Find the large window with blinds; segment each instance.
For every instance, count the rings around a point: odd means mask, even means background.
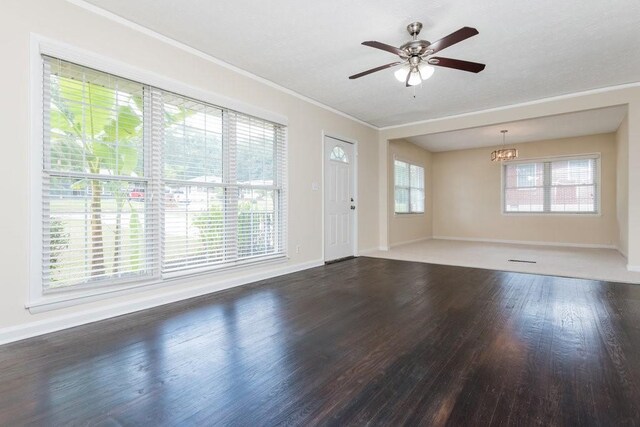
[[[41,179],[42,185],[42,293],[97,286],[108,286],[126,283],[162,281],[167,278],[285,256],[286,220],[285,190],[286,168],[285,126],[186,97],[151,86],[50,57],[43,56],[43,143]]]
[[[600,159],[598,155],[590,155],[534,161],[520,162],[514,163],[510,162],[503,165],[503,209],[504,213],[595,214],[600,212],[600,180],[599,167]]]

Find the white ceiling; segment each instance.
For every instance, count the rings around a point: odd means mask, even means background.
[[[617,106],[532,119],[487,126],[412,137],[406,139],[433,152],[438,152],[501,145],[503,135],[499,132],[504,129],[508,130],[506,137],[506,144],[510,145],[527,142],[615,132],[626,115],[627,106]]]
[[[638,81],[640,75],[640,0],[546,0],[524,1],[502,0],[351,0],[300,1],[296,0],[244,0],[222,1],[200,0],[86,0],[93,4],[273,82],[379,127],[401,124],[501,106],[570,93]],[[476,27],[481,34],[440,52],[442,56],[487,63],[486,69],[478,75],[439,67],[433,77],[418,88],[414,100],[413,90],[396,81],[390,69],[355,80],[347,80],[349,75],[396,60],[395,55],[360,45],[363,40],[375,40],[398,46],[409,39],[404,26],[416,19],[424,23],[420,37],[432,42],[464,26]]]

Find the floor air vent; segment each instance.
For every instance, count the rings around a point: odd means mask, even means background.
[[[509,259],[508,262],[521,263],[526,263],[535,264],[538,262],[534,261],[528,260],[512,259]]]

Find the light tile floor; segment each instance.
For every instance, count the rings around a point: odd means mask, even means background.
[[[631,272],[626,269],[626,258],[614,249],[597,249],[494,243],[432,239],[394,247],[388,251],[376,251],[365,256],[440,264],[473,267],[518,272],[581,278],[599,280],[640,284],[640,272]],[[536,261],[536,264],[509,262],[509,259]]]

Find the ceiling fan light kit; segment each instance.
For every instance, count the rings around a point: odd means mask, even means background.
[[[409,80],[409,85],[411,86],[419,84],[423,81],[428,79],[435,73],[435,68],[429,65],[425,65],[421,66],[418,70],[412,72],[411,68],[408,64],[403,66],[394,72],[394,75],[397,80],[403,83],[406,81],[407,74],[411,72],[413,73]]]
[[[465,27],[433,43],[417,38],[423,26],[419,21],[407,25],[407,32],[412,36],[412,40],[400,46],[396,47],[375,41],[364,41],[363,45],[386,51],[397,55],[401,60],[387,64],[350,76],[349,79],[356,79],[375,72],[401,65],[394,75],[397,80],[404,82],[406,87],[415,86],[431,77],[436,69],[432,66],[446,67],[476,73],[480,72],[485,68],[485,64],[440,57],[430,57],[434,54],[452,45],[478,34],[476,28]]]

